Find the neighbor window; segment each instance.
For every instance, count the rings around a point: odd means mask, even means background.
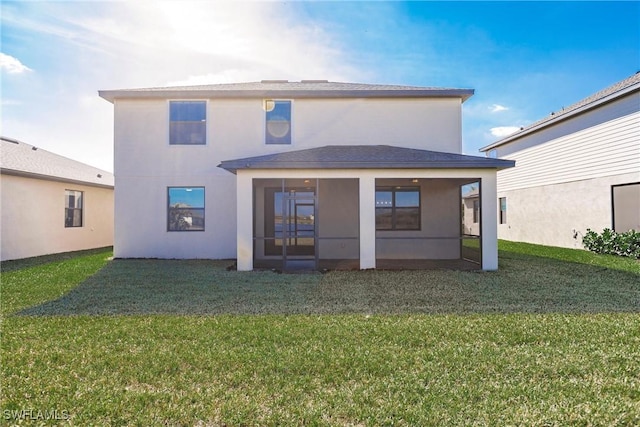
[[[83,191],[65,190],[65,227],[82,227],[83,223]]]
[[[265,100],[264,103],[266,113],[265,138],[265,144],[291,144],[291,101],[287,100]]]
[[[480,201],[478,200],[474,200],[473,203],[473,223],[478,223],[479,221],[480,205]]]
[[[168,231],[204,231],[205,227],[205,191],[203,187],[168,187]]]
[[[393,187],[391,188],[376,188],[376,230],[420,230],[420,192],[418,187]]]
[[[170,101],[170,144],[175,145],[202,145],[206,144],[206,101]]]
[[[503,198],[499,198],[499,223],[502,224],[506,224],[507,222],[507,201],[506,197],[501,197]]]

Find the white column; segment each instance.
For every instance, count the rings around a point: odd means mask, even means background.
[[[238,171],[236,183],[237,189],[237,271],[249,271],[253,270],[253,188],[252,178],[241,171]]]
[[[486,271],[498,270],[497,226],[497,208],[496,171],[494,170],[482,175],[481,184],[481,223],[482,245],[482,269]]]
[[[360,269],[376,268],[376,246],[375,213],[375,176],[360,176],[359,181],[359,223],[360,227],[359,231],[360,245]]]

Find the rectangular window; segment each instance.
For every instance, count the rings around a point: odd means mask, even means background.
[[[168,231],[204,231],[205,227],[205,192],[204,187],[168,187]]]
[[[287,100],[265,100],[264,103],[266,113],[265,138],[265,144],[291,144],[291,101]]]
[[[170,101],[170,145],[202,145],[206,144],[206,101]]]
[[[631,183],[627,184],[614,185],[611,187],[612,207],[612,229],[617,232],[622,233],[632,230],[640,231],[640,183]]]
[[[391,188],[376,188],[376,230],[420,230],[420,192],[418,187],[395,187]]]
[[[507,222],[507,201],[506,197],[501,197],[503,198],[499,198],[499,223],[502,224],[506,224]]]
[[[65,227],[82,227],[83,223],[83,191],[65,190]]]
[[[479,221],[480,205],[480,201],[478,200],[474,200],[473,203],[473,223],[478,223]]]

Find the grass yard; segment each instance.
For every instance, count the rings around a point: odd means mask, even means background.
[[[120,425],[338,425],[612,425],[640,425],[640,265],[638,261],[564,249],[500,242],[500,271],[489,273],[442,271],[418,272],[371,271],[297,275],[226,271],[224,262],[198,261],[110,260],[110,251],[95,251],[70,257],[10,262],[2,265],[1,309],[2,313],[0,424]]]

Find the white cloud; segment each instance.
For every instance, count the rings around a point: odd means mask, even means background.
[[[502,138],[502,137],[506,137],[520,130],[520,127],[514,126],[503,126],[499,127],[495,127],[490,129],[492,136]]]
[[[16,104],[3,110],[3,133],[47,149],[108,170],[112,169],[113,149],[113,106],[96,95],[98,90],[107,89],[258,81],[262,79],[327,79],[335,81],[368,81],[377,71],[373,69],[359,70],[354,64],[353,53],[346,49],[341,35],[327,23],[306,13],[305,8],[286,2],[166,1],[160,2],[100,2],[14,2],[3,6],[2,22],[13,30],[30,34],[29,40],[43,39],[30,47],[38,52],[29,65],[38,71],[38,78],[28,86],[11,85],[3,95],[7,100],[16,100],[29,109]],[[69,129],[68,118],[73,116],[76,125]]]
[[[0,69],[4,70],[10,74],[19,74],[33,70],[23,64],[16,58],[12,56],[0,52]]]
[[[491,112],[493,113],[505,111],[509,110],[510,109],[506,107],[498,104],[493,104],[491,107]]]
[[[325,30],[322,24],[300,15],[290,4],[275,2],[182,2],[168,1],[155,4],[151,10],[146,2],[130,2],[107,6],[108,13],[77,12],[63,18],[78,33],[72,38],[77,42],[84,38],[84,43],[107,53],[118,61],[112,61],[120,76],[125,70],[128,82],[116,83],[132,87],[140,85],[191,84],[237,82],[270,78],[297,79],[362,80],[362,75],[349,64],[350,55],[343,51],[338,35]]]

